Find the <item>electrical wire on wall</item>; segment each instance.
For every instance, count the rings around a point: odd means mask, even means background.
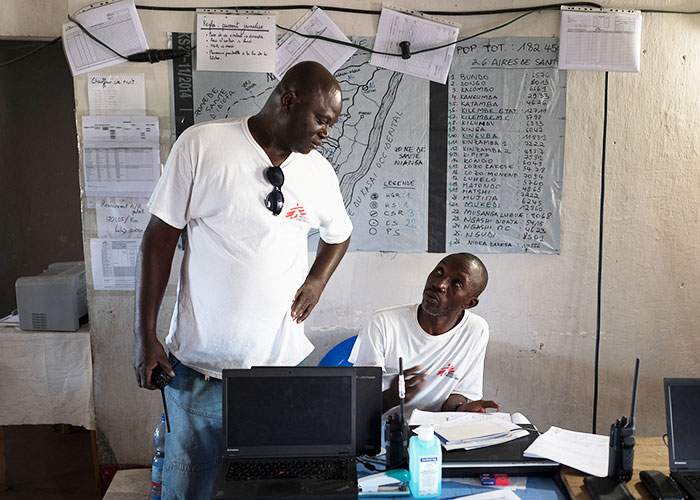
[[[596,434],[599,391],[599,366],[601,331],[602,293],[602,278],[604,231],[605,182],[606,166],[606,153],[608,110],[608,73],[606,70],[604,81],[604,100],[603,125],[601,161],[600,196],[599,221],[598,252],[597,286],[596,301],[596,328],[594,362],[594,387],[592,421],[592,433]]]
[[[411,54],[417,54],[441,49],[502,28],[532,13],[548,10],[559,10],[562,6],[602,8],[599,3],[583,1],[583,2],[560,3],[501,9],[494,9],[474,11],[453,11],[429,10],[417,12],[419,14],[462,17],[484,15],[492,15],[523,12],[525,13],[503,24],[463,38],[449,44],[422,49]],[[332,6],[308,5],[297,5],[239,6],[211,7],[187,7],[136,5],[136,9],[151,11],[195,12],[199,9],[220,9],[250,11],[269,11],[308,10],[314,7],[318,7],[331,12],[339,12],[360,15],[381,15],[381,10],[360,9]],[[69,15],[70,20],[74,22],[92,39],[125,60],[132,62],[146,62],[153,63],[178,57],[185,57],[189,51],[177,51],[152,49],[127,56],[120,54],[99,40]],[[317,35],[302,34],[283,26],[277,25],[278,28],[307,38],[318,39],[343,45],[349,45],[360,50],[383,55],[407,58],[408,53],[404,51],[400,53],[389,53],[377,51],[358,45]],[[1,68],[20,61],[58,41],[62,38],[57,37],[44,45],[18,57],[0,63]],[[700,11],[683,11],[652,9],[638,9],[642,12],[673,14],[700,14]],[[96,5],[89,5],[77,12],[88,10]],[[100,2],[105,5],[110,2]]]

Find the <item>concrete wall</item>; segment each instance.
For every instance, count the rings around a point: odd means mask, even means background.
[[[627,412],[634,355],[643,359],[638,421],[641,434],[660,435],[665,429],[661,385],[663,376],[698,376],[700,301],[700,95],[700,17],[665,14],[645,14],[641,74],[610,74],[603,273],[599,432],[605,432],[613,418]],[[522,411],[543,428],[553,424],[587,432],[591,426],[603,111],[604,74],[572,71],[568,76],[566,141],[560,256],[485,255],[492,280],[477,310],[491,325],[491,340],[486,362],[486,396],[499,401],[507,411]],[[150,454],[149,434],[160,410],[159,395],[137,389],[131,366],[132,297],[131,293],[90,292],[91,325],[95,363],[95,399],[103,462],[147,462]],[[317,347],[313,362],[334,343],[358,331],[375,308],[418,300],[425,276],[441,256],[429,254],[353,253],[345,258],[305,328]],[[146,74],[148,113],[160,116],[163,161],[170,146],[169,87],[167,64],[114,66],[112,72],[138,72]],[[166,32],[194,30],[194,14],[139,11],[151,47],[166,47]],[[536,14],[499,31],[492,36],[557,36],[560,16],[554,11]],[[329,14],[347,34],[373,35],[378,17],[333,13]],[[643,0],[602,3],[616,8],[697,9],[695,0],[663,1]],[[466,34],[504,22],[508,15],[455,18]],[[75,78],[76,117],[87,113],[86,77]],[[524,1],[485,1],[469,2],[470,10],[529,5]],[[96,236],[94,211],[84,210],[83,219],[86,256],[90,237]],[[160,334],[164,335],[174,296],[172,283],[161,316]],[[151,5],[212,5],[202,0],[151,1]],[[0,33],[32,30],[32,24],[25,20],[19,28],[0,20]],[[279,12],[278,23],[290,26],[302,12]],[[430,8],[467,8],[465,3],[436,0]],[[408,8],[425,7],[417,1],[397,0],[398,5]],[[353,2],[356,7],[379,8],[379,2]],[[69,13],[88,2],[68,0]],[[62,14],[54,13],[50,33],[62,20]]]

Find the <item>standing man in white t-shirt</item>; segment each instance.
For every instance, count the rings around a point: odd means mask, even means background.
[[[321,64],[305,61],[289,69],[260,112],[252,117],[203,123],[187,129],[173,145],[164,172],[150,200],[151,220],[145,232],[139,257],[136,288],[134,366],[139,386],[154,390],[151,375],[157,365],[172,379],[165,390],[172,430],[166,433],[162,499],[209,499],[223,450],[221,370],[264,365],[298,365],[313,349],[301,325],[309,315],[347,249],[352,229],[332,166],[315,150],[327,136],[342,110],[341,90],[336,80]],[[175,308],[166,341],[170,358],[156,336],[157,316],[169,276],[176,244],[184,227],[187,234]],[[311,228],[319,228],[321,238],[314,263],[308,271],[307,235]]]
[[[488,283],[488,273],[482,261],[472,254],[460,253],[450,255],[441,260],[427,278],[421,303],[390,308],[375,312],[367,328],[357,338],[349,359],[355,365],[383,367],[383,405],[385,413],[399,405],[398,388],[399,356],[403,358],[403,367],[411,367],[404,371],[406,388],[405,407],[408,417],[415,408],[430,411],[460,411],[485,412],[487,408],[499,408],[493,401],[482,400],[484,361],[489,334],[488,325],[484,319],[468,310],[478,305],[478,297]]]

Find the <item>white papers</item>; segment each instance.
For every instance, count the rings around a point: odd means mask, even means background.
[[[504,412],[483,413],[469,412],[432,412],[415,409],[412,413],[409,422],[409,426],[428,425],[436,425],[450,421],[461,420],[476,422],[489,421],[494,419],[498,419],[519,424],[530,424],[529,420],[520,413],[515,413],[511,414]]]
[[[123,55],[128,55],[148,49],[146,38],[139,18],[133,0],[121,0],[94,8],[74,16],[93,36]],[[73,76],[122,63],[123,59],[93,40],[86,34],[73,21],[63,24],[62,38],[66,54]]]
[[[609,437],[605,436],[571,431],[552,426],[548,431],[537,438],[524,452],[524,456],[529,457],[549,459],[571,467],[586,473],[600,477],[607,477],[608,471]]]
[[[519,500],[519,498],[513,491],[506,489],[501,490],[491,491],[488,492],[471,495],[464,496],[455,498],[455,500]]]
[[[82,121],[84,148],[85,190],[88,196],[100,195],[105,196],[139,193],[148,198],[160,174],[160,155],[158,118],[150,116],[83,116]]]
[[[398,44],[402,41],[409,41],[411,52],[455,42],[459,34],[459,28],[447,24],[422,17],[412,15],[386,8],[382,8],[373,50],[399,54],[401,50]],[[452,44],[447,47],[412,56],[406,60],[399,57],[373,54],[370,60],[371,64],[444,84],[445,85],[456,45]]]
[[[143,74],[127,75],[116,75],[94,74],[88,77],[88,95],[90,115],[145,115],[145,83]]]
[[[512,422],[508,413],[492,414],[470,413],[461,412],[463,416],[435,426],[435,433],[446,450],[461,449],[473,449],[496,445],[526,436],[530,433]]]
[[[133,239],[111,240],[105,239],[91,239],[90,244],[93,284],[95,290],[133,290],[135,282],[136,259],[141,239]]]
[[[97,232],[99,238],[122,239],[124,238],[129,239],[141,238],[150,219],[150,213],[147,207],[148,199],[126,198],[110,198],[99,198],[96,203]]]
[[[226,71],[273,72],[275,68],[276,28],[274,16],[232,14],[201,12],[197,14],[197,70]]]
[[[334,73],[355,53],[356,49],[322,40],[305,38],[289,32],[280,39],[277,49],[275,75],[280,80],[291,66],[304,61],[315,61],[323,65],[329,72]],[[349,42],[349,40],[336,24],[331,20],[325,12],[318,7],[314,7],[311,11],[304,16],[291,28],[300,33],[314,35],[319,35],[338,40]]]
[[[640,72],[641,31],[642,19],[641,11],[627,11],[608,9],[576,8],[562,7],[561,16],[559,62],[559,69]]]

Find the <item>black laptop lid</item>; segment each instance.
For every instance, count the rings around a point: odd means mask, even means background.
[[[688,379],[664,378],[667,429],[669,440],[669,467],[671,471],[689,470],[700,471],[700,433],[697,428],[700,420],[700,379]]]
[[[225,444],[229,455],[250,457],[319,456],[355,456],[355,379],[353,369],[341,367],[266,367],[238,370],[224,370]]]

